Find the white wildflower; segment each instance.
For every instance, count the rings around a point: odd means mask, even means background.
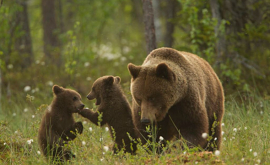
[[[100,161],[103,161],[104,159],[105,158],[101,158]]]
[[[251,152],[252,152],[252,149],[248,150]]]
[[[164,139],[161,135],[159,138],[160,141],[163,141]]]
[[[126,60],[126,57],[122,57],[119,59],[123,62],[127,61]]]
[[[107,127],[104,128],[106,129],[104,130],[109,131],[109,128]]]
[[[237,128],[234,128],[233,131],[236,132],[237,132]]]
[[[224,133],[226,132],[222,131],[222,135],[224,135]]]
[[[263,102],[260,102],[260,106],[262,109],[263,106]]]
[[[33,139],[29,139],[28,141],[27,139],[27,143],[30,145],[33,141]]]
[[[35,118],[35,115],[32,115],[32,118]]]
[[[247,130],[247,127],[244,127],[245,130]]]
[[[17,134],[19,132],[17,130],[13,133]]]
[[[130,52],[130,48],[126,46],[123,47],[123,52],[126,53]]]
[[[48,81],[46,84],[49,86],[53,86],[53,82],[52,81]]]
[[[39,90],[38,86],[37,88],[36,86],[35,91],[38,92]]]
[[[260,111],[260,114],[263,115],[263,111]]]
[[[219,156],[220,155],[220,151],[218,150],[216,150],[214,154],[216,155],[214,156]]]
[[[10,64],[6,67],[9,69],[13,69],[13,65],[11,64]]]
[[[85,62],[84,65],[84,67],[87,67],[91,64],[89,62]]]
[[[214,140],[215,142],[217,139],[217,137],[215,137]]]
[[[12,116],[16,116],[16,113],[13,113]]]
[[[92,127],[89,127],[89,131],[92,132]]]
[[[6,142],[4,142],[3,145],[6,145]]]
[[[242,158],[241,161],[244,161],[246,159]]]
[[[255,152],[253,154],[255,158],[258,154],[256,153],[258,152]]]
[[[86,142],[84,141],[82,141],[82,145],[86,145]]]
[[[25,107],[24,112],[27,112],[29,110],[26,108]]]
[[[36,60],[35,63],[38,64],[40,63],[40,60]]]
[[[87,81],[91,81],[92,78],[91,77],[87,77],[86,79]]]
[[[223,124],[222,122],[221,126],[225,126],[224,122]]]
[[[205,140],[208,136],[208,134],[207,133],[203,133],[202,136]]]
[[[37,154],[40,155],[42,153],[39,151],[37,151]]]
[[[24,89],[25,92],[27,92],[31,90],[31,87],[29,86],[25,86]]]
[[[100,141],[103,141],[103,138],[101,136]]]
[[[88,122],[84,121],[83,120],[83,124],[86,124]]]
[[[104,146],[103,148],[106,152],[110,149],[109,148],[108,146]]]
[[[261,160],[259,159],[257,161],[260,165]]]

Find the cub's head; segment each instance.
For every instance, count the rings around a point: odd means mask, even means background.
[[[93,83],[92,88],[90,92],[87,96],[88,99],[91,100],[96,99],[96,105],[100,105],[101,103],[101,98],[103,98],[107,96],[111,90],[114,85],[118,85],[119,84],[121,80],[120,77],[116,76],[117,77],[109,76],[104,76],[99,78]]]
[[[84,104],[82,103],[80,94],[79,93],[75,91],[70,89],[66,89],[57,85],[54,85],[52,89],[55,96],[55,100],[54,100],[58,107],[62,109],[66,109],[67,111],[72,113],[76,113],[84,108]]]
[[[145,124],[149,124],[153,122],[158,122],[163,120],[169,110],[179,98],[179,87],[181,91],[181,86],[179,86],[179,79],[171,68],[165,63],[161,63],[157,65],[139,66],[130,63],[128,65],[128,69],[132,77],[131,82],[131,92],[133,99],[133,104],[137,104],[141,110],[141,122]]]

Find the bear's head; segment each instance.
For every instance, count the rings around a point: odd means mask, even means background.
[[[116,76],[117,77],[109,76],[104,76],[99,78],[93,83],[92,88],[90,92],[87,96],[88,99],[91,100],[96,99],[96,105],[100,105],[101,103],[102,98],[103,98],[110,94],[110,92],[113,86],[118,85],[119,85],[120,81],[121,81],[120,77]]]
[[[162,121],[166,115],[169,109],[178,101],[181,96],[181,93],[179,93],[179,88],[181,91],[181,84],[179,87],[179,81],[183,82],[173,70],[165,63],[160,63],[157,65],[137,66],[132,63],[128,64],[128,69],[132,77],[131,84],[131,92],[133,99],[133,104],[137,104],[141,110],[141,122],[145,124],[150,124],[150,123]]]
[[[55,96],[55,100],[54,101],[57,107],[58,107],[67,111],[68,112],[72,113],[76,113],[83,109],[84,108],[84,104],[82,103],[80,94],[79,93],[75,91],[70,89],[66,89],[57,85],[54,85],[52,89]]]

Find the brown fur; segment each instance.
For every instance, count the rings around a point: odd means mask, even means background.
[[[96,99],[96,105],[99,105],[97,112],[87,109],[82,110],[80,113],[83,117],[87,118],[96,125],[102,126],[107,123],[108,124],[112,139],[115,138],[115,144],[117,144],[117,148],[114,144],[114,153],[123,148],[125,152],[134,153],[137,149],[135,144],[130,145],[132,142],[128,136],[127,133],[134,138],[135,136],[134,126],[132,120],[131,109],[126,97],[125,96],[120,85],[120,77],[106,76],[97,79],[94,83],[91,91],[88,95],[87,98],[90,100]],[[102,119],[98,125],[98,117],[101,112],[102,114]],[[115,137],[113,136],[112,127],[115,132]]]
[[[145,142],[142,136],[147,137],[145,131],[145,126],[139,121],[149,121],[153,123],[157,123],[159,130],[157,138],[162,135],[165,140],[170,140],[175,137],[180,138],[182,137],[191,143],[189,147],[198,146],[208,150],[220,149],[222,139],[221,130],[221,124],[224,112],[224,96],[222,86],[217,76],[209,64],[201,58],[193,54],[185,52],[181,52],[170,48],[159,48],[151,52],[140,67],[129,63],[128,67],[129,71],[132,76],[131,83],[131,91],[133,99],[132,104],[132,109],[133,121],[137,131],[137,135]],[[211,146],[202,136],[203,133],[207,133],[214,138],[218,138],[215,142],[216,146]],[[218,122],[212,133],[211,129],[214,121]],[[216,116],[216,121],[214,116]]]
[[[82,122],[75,122],[72,114],[77,112],[84,107],[83,103],[81,101],[81,97],[75,90],[65,89],[54,84],[53,88],[54,98],[52,102],[46,111],[42,119],[38,134],[38,139],[39,145],[43,154],[47,157],[52,156],[52,161],[61,161],[68,160],[72,157],[76,157],[71,152],[71,151],[64,148],[64,144],[67,144],[67,142],[76,138],[76,131],[81,134],[83,130]]]

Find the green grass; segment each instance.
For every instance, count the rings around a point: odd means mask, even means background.
[[[76,114],[76,121],[84,121],[84,130],[83,134],[78,136],[75,140],[70,143],[71,150],[76,154],[76,158],[66,164],[159,164],[181,164],[185,163],[190,164],[268,164],[270,161],[270,143],[269,145],[270,131],[270,102],[269,98],[258,98],[251,97],[239,99],[241,101],[235,101],[236,99],[229,98],[226,102],[226,110],[223,122],[224,123],[223,130],[224,131],[222,148],[219,156],[206,152],[197,152],[190,150],[183,151],[178,148],[171,148],[169,153],[161,155],[147,153],[144,146],[139,146],[136,155],[125,154],[121,153],[115,156],[111,150],[113,142],[108,132],[105,127],[101,128],[94,125],[90,122]],[[37,134],[42,115],[46,107],[51,101],[52,97],[38,97],[31,101],[25,97],[18,97],[13,100],[2,100],[0,115],[0,164],[48,164],[43,156],[39,152],[40,150],[37,141]],[[93,103],[83,99],[86,106]],[[34,140],[28,145],[30,139]],[[106,147],[111,148],[106,152]],[[91,126],[92,130],[89,129]]]

